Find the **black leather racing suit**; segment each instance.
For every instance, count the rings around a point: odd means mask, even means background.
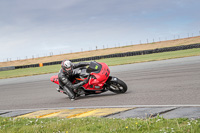
[[[70,74],[69,74],[65,72],[64,73],[62,69],[61,69],[58,75],[59,79],[59,83],[61,88],[67,93],[70,99],[74,99],[75,98],[75,94],[74,94],[73,90],[76,89],[81,86],[88,82],[88,80],[85,80],[81,82],[76,84],[72,84],[72,82],[74,79],[74,75],[75,75],[74,71]],[[73,69],[75,69],[79,67],[83,67],[88,65],[91,63],[87,62],[79,62],[81,63],[73,64]]]

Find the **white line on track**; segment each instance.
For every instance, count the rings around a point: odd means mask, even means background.
[[[143,108],[147,107],[145,108],[161,107],[200,107],[200,105],[122,105],[120,106],[93,106],[77,107],[66,107],[50,108],[42,108],[26,109],[21,109],[5,110],[0,110],[1,111],[13,111],[28,110],[35,110],[35,111],[39,110],[43,110],[58,109],[70,109],[85,108],[132,108],[136,107],[139,108]]]

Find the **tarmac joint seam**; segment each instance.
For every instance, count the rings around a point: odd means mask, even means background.
[[[132,108],[126,110],[113,113],[103,116],[101,117],[108,117],[113,115],[118,114],[131,110],[138,108],[136,107]]]
[[[181,107],[176,107],[174,108],[163,111],[157,113],[151,114],[148,115],[147,118],[156,117],[158,115],[166,113],[177,109]]]
[[[3,115],[11,112],[13,111],[10,111],[6,112],[0,113],[0,115]]]

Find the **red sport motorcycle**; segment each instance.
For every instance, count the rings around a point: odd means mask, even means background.
[[[84,84],[84,85],[77,89],[73,90],[77,97],[78,96],[94,94],[99,94],[108,91],[108,90],[118,94],[123,93],[125,93],[127,90],[127,86],[123,81],[116,77],[110,76],[110,70],[107,65],[108,64],[103,63],[99,63],[94,61],[91,61],[89,67],[83,67],[75,69],[74,68],[75,73],[75,77],[73,82],[71,83],[75,84],[84,80],[88,78],[89,75],[89,79],[88,83]],[[50,78],[51,81],[59,85],[58,75],[55,75]],[[61,92],[65,94],[67,94],[61,90],[58,90]]]

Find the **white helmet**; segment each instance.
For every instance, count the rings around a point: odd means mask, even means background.
[[[69,74],[71,74],[73,69],[73,65],[71,61],[68,60],[64,60],[61,64],[61,65],[63,72],[65,72]]]

